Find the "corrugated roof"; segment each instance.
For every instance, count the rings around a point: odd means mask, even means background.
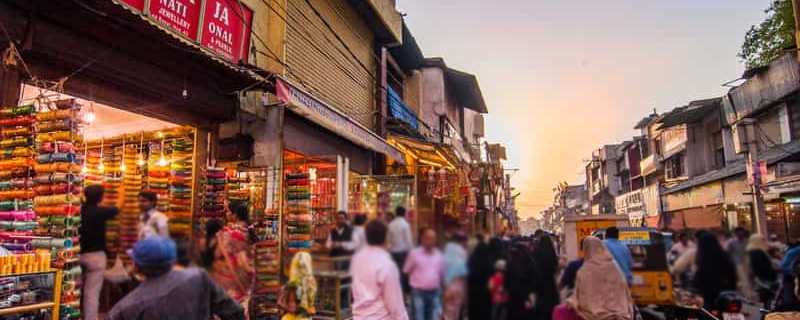
[[[697,186],[723,179],[729,177],[746,172],[746,162],[742,160],[728,165],[720,169],[708,172],[690,179],[664,191],[663,194],[669,194],[685,190]],[[790,156],[800,152],[800,140],[795,140],[779,147],[763,151],[759,155],[760,161],[766,161],[769,166]]]
[[[662,125],[662,128],[667,128],[685,124],[698,122],[715,111],[719,111],[720,109],[722,98],[713,98],[709,99],[694,101],[686,106],[676,108],[662,117],[659,121]]]

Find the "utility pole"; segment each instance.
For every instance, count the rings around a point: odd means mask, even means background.
[[[759,161],[756,126],[757,124],[755,120],[751,118],[743,118],[736,125],[741,127],[744,131],[744,134],[740,136],[744,141],[747,148],[747,166],[751,169],[746,172],[751,175],[747,178],[753,180],[751,189],[753,200],[753,228],[758,234],[767,235],[767,225],[766,210],[761,189],[762,178],[760,170]]]

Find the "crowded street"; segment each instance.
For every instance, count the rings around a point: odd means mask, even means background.
[[[800,320],[800,0],[613,1],[535,0],[0,0],[0,320]]]

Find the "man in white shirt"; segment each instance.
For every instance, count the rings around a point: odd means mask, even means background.
[[[402,288],[400,282],[400,272],[388,252],[384,249],[387,233],[387,226],[379,220],[373,220],[367,224],[365,231],[368,246],[355,254],[351,262],[350,274],[352,278],[353,310],[353,319],[366,320],[409,320],[408,314],[405,308]]]
[[[404,267],[408,254],[414,247],[409,223],[406,219],[406,210],[403,206],[398,206],[395,213],[395,217],[389,225],[388,230],[389,248],[392,257],[399,269]],[[410,292],[407,276],[403,273],[402,278],[403,291],[406,293]]]
[[[168,217],[163,213],[156,209],[158,197],[155,193],[148,191],[141,191],[139,195],[139,206],[142,213],[138,227],[138,240],[140,241],[150,236],[155,235],[165,238],[169,238],[170,236],[168,226]]]

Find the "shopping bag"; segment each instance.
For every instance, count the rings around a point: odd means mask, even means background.
[[[119,284],[127,282],[131,279],[129,272],[125,268],[121,260],[118,256],[114,264],[110,269],[106,270],[104,275],[106,280],[114,284]]]

